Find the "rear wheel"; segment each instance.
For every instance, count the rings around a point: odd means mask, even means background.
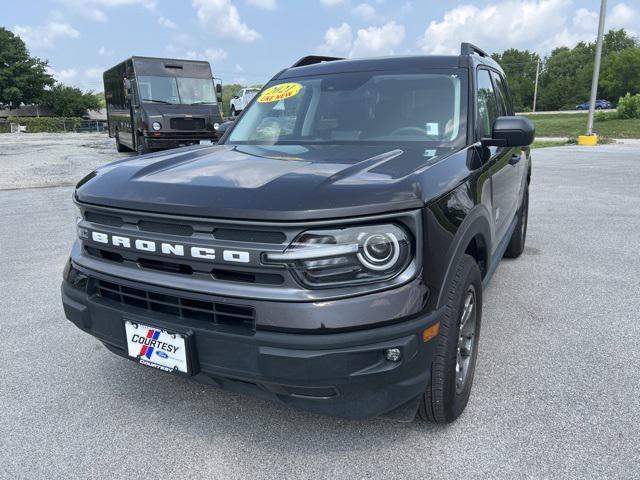
[[[231,117],[235,117],[237,114],[236,110],[234,106],[232,106],[231,109]]]
[[[516,258],[520,256],[524,249],[525,245],[528,221],[528,185],[527,185],[524,192],[522,204],[518,213],[518,220],[515,228],[504,255],[507,258]]]
[[[424,420],[437,423],[449,423],[457,419],[464,410],[469,400],[476,364],[482,309],[482,283],[480,271],[476,262],[471,256],[465,254],[456,268],[455,274],[450,286],[444,317],[441,321],[434,360],[432,364],[431,379],[421,399],[419,410],[420,417]]]

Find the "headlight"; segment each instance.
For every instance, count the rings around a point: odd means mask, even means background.
[[[85,228],[80,226],[81,221],[82,223],[83,217],[82,212],[78,205],[74,203],[74,207],[76,214],[76,232],[79,239],[83,240],[89,238],[89,231]]]
[[[152,125],[152,129],[156,131],[157,131],[161,130],[162,126],[160,122],[153,122]]]
[[[336,229],[311,230],[301,233],[283,253],[269,253],[265,255],[265,263],[286,264],[301,283],[310,288],[318,288],[364,284],[389,280],[404,270],[411,260],[412,250],[412,243],[408,233],[398,225],[388,224]]]
[[[219,129],[220,125],[220,124],[216,122],[216,123],[213,124],[213,127],[216,132]]]

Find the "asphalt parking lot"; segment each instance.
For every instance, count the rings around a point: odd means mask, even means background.
[[[59,297],[61,272],[74,236],[71,185],[96,165],[116,156],[111,141],[98,135],[41,138],[35,135],[28,140],[0,134],[0,406],[0,478],[255,478],[640,478],[640,364],[638,357],[640,286],[640,152],[637,145],[575,146],[535,150],[530,200],[530,222],[526,251],[520,259],[502,261],[485,295],[482,337],[474,387],[468,409],[454,425],[437,427],[417,422],[405,424],[379,420],[360,422],[339,420],[300,412],[258,399],[221,391],[141,366],[109,353],[101,344],[65,320]],[[25,164],[30,173],[19,172]]]

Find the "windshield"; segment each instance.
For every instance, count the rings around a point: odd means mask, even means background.
[[[464,141],[466,136],[465,118],[466,106],[466,74],[464,70],[449,69],[417,73],[362,72],[334,74],[275,81],[268,85],[237,122],[230,134],[227,143],[246,144],[276,144],[422,141],[452,147]]]
[[[202,104],[216,104],[217,102],[212,79],[189,78],[183,77],[149,76],[138,76],[138,88],[142,102],[170,104],[183,104],[187,105]]]

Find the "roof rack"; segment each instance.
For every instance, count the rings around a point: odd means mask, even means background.
[[[461,55],[467,55],[476,54],[482,57],[488,57],[489,55],[484,51],[478,47],[472,44],[467,42],[463,42],[462,44],[461,42]]]
[[[343,58],[326,56],[309,55],[302,58],[293,64],[290,68],[305,66],[319,63],[332,61],[339,60],[343,60]]]

